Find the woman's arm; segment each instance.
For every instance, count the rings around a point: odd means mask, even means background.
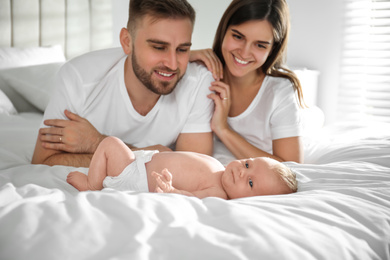
[[[299,163],[304,163],[303,143],[301,137],[297,136],[295,137],[283,138],[275,140],[274,139],[272,143],[273,149],[273,153],[274,155],[279,157],[284,161],[293,161]]]
[[[233,155],[238,159],[242,159],[254,157],[269,157],[279,161],[294,161],[299,163],[303,163],[303,146],[300,137],[296,136],[296,137],[283,138],[272,141],[273,154],[268,153],[258,148],[247,141],[243,136],[231,129],[227,121],[227,120],[231,105],[231,94],[229,85],[222,82],[213,82],[210,88],[214,93],[210,94],[209,98],[213,99],[215,106],[214,112],[211,123],[211,127],[213,131],[219,138]]]
[[[254,157],[269,157],[282,162],[285,161],[292,161],[300,163],[303,163],[303,145],[300,137],[293,137],[278,139],[272,141],[273,150],[273,154],[268,153],[258,148],[251,144],[244,138],[232,129],[228,128],[220,132],[218,136],[230,152],[238,159],[242,159]]]

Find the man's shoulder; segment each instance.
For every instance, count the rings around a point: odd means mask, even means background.
[[[203,65],[196,62],[189,62],[187,66],[185,77],[193,77],[197,78],[202,77],[208,77],[206,76],[212,77],[212,73]]]
[[[187,94],[190,88],[194,90],[203,88],[208,89],[208,88],[213,80],[214,81],[212,74],[205,66],[194,62],[190,62],[187,67],[186,73],[180,81],[176,89],[182,91],[186,90]]]
[[[118,63],[125,55],[122,48],[111,48],[109,49],[105,49],[89,52],[80,56],[74,58],[68,61],[61,69],[64,76],[67,77],[70,75],[76,74],[75,77],[79,78],[83,84],[84,84],[101,80]]]
[[[67,62],[75,66],[83,66],[86,64],[92,64],[96,62],[103,63],[105,62],[116,61],[120,59],[125,55],[122,48],[120,47],[114,47],[116,48],[111,48],[92,51],[73,58]],[[94,64],[97,65],[99,64]]]

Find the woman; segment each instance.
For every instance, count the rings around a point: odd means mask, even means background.
[[[215,93],[208,96],[215,102],[215,109],[211,124],[212,129],[216,136],[214,148],[214,156],[225,164],[235,158],[240,159],[244,158],[265,156],[273,158],[279,161],[288,161],[303,162],[303,149],[300,137],[301,133],[300,108],[305,106],[303,99],[301,84],[293,72],[284,67],[290,23],[288,7],[285,0],[233,0],[222,17],[216,32],[213,48],[223,67],[223,80],[214,82],[210,88]],[[218,73],[218,66],[209,50],[192,51],[191,60],[201,60],[210,68],[214,67],[213,71]]]

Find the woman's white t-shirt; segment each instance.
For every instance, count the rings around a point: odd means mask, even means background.
[[[296,95],[291,82],[287,79],[278,77],[266,76],[255,98],[246,110],[238,116],[232,117],[228,117],[228,123],[231,128],[245,138],[249,143],[266,152],[272,154],[272,141],[278,139],[302,135],[302,126],[299,106]],[[216,137],[214,143],[214,157],[220,161],[225,165],[235,159],[234,155],[230,152],[222,142]]]

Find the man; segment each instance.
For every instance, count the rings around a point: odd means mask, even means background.
[[[213,108],[212,101],[206,97],[210,92],[208,88],[214,79],[205,67],[192,63],[188,64],[191,39],[195,18],[195,10],[184,0],[131,0],[128,25],[120,31],[121,48],[117,48],[92,52],[71,60],[62,67],[57,80],[57,90],[45,111],[44,124],[52,127],[40,129],[32,161],[33,164],[64,165],[88,167],[92,156],[101,140],[107,135],[117,136],[134,149],[150,149],[167,150],[171,149],[192,151],[212,155],[212,136],[210,124]]]

